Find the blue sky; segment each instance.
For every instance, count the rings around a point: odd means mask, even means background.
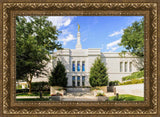
[[[59,38],[58,40],[62,43],[62,47],[65,48],[75,49],[75,47],[77,42],[76,40],[77,38],[78,26],[77,26],[79,23],[80,27],[81,41],[82,49],[95,48],[101,48],[101,51],[104,52],[122,52],[120,51],[125,49],[124,48],[117,45],[121,41],[121,37],[123,34],[123,29],[124,29],[131,25],[133,22],[141,20],[143,16],[50,16],[49,15],[48,20],[52,21],[53,25],[57,26],[57,29],[63,32],[57,37]]]

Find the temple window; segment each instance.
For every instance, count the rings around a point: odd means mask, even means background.
[[[129,67],[129,71],[132,72],[132,62],[130,62]]]
[[[77,76],[77,86],[80,86],[80,76]]]
[[[85,76],[82,76],[82,86],[85,86]]]
[[[127,72],[127,62],[125,62],[125,72]]]
[[[120,62],[120,72],[124,71],[123,70],[123,62]]]
[[[72,86],[75,87],[75,76],[72,76]]]
[[[72,64],[72,71],[75,71],[75,61],[73,61]]]
[[[77,64],[77,71],[80,71],[80,61],[78,61]]]
[[[83,60],[82,65],[82,71],[85,71],[85,62]]]

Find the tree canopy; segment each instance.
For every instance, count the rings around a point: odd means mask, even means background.
[[[66,87],[67,83],[67,79],[69,79],[65,76],[67,75],[65,67],[62,63],[61,61],[57,61],[57,65],[55,67],[51,72],[51,75],[49,77],[49,85],[52,86],[59,86]]]
[[[101,58],[99,57],[97,57],[94,63],[93,64],[93,65],[90,70],[90,75],[89,80],[90,84],[92,87],[99,86],[107,86],[108,82],[108,78],[107,69],[104,64],[101,60]]]
[[[139,56],[140,57],[144,57],[144,19],[142,19],[142,20],[138,22],[139,21],[135,21],[134,24],[133,22],[131,26],[129,26],[125,29],[124,30],[124,34],[122,35],[122,39],[120,44],[118,45],[122,46],[133,55]]]
[[[17,16],[16,19],[16,77],[17,81],[19,79],[25,80],[28,82],[30,90],[31,90],[31,84],[33,76],[38,76],[42,74],[45,74],[45,67],[50,60],[50,51],[52,51],[55,49],[61,49],[61,44],[57,41],[60,31],[58,31],[54,25],[53,27],[51,22],[47,20],[47,17],[43,16],[35,16],[29,17]],[[27,17],[28,19],[30,21],[27,21]]]

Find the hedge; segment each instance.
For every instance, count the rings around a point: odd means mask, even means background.
[[[135,84],[137,84],[144,83],[144,79],[132,79],[132,80],[121,83],[119,84],[122,85]]]
[[[120,82],[117,80],[113,81],[111,81],[109,82],[109,86],[115,86],[119,85]]]
[[[29,92],[29,89],[16,89],[16,93],[24,93]]]
[[[136,72],[135,72],[128,76],[122,77],[122,81],[130,80],[144,77],[144,70]]]

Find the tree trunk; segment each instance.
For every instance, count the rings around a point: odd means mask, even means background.
[[[29,89],[29,93],[27,94],[31,94],[31,87],[32,77],[34,76],[30,75],[30,79],[28,81]]]
[[[42,90],[40,90],[40,99],[42,99]]]
[[[29,80],[28,84],[29,82],[28,86],[29,84],[29,93],[27,94],[31,94],[31,82]]]

